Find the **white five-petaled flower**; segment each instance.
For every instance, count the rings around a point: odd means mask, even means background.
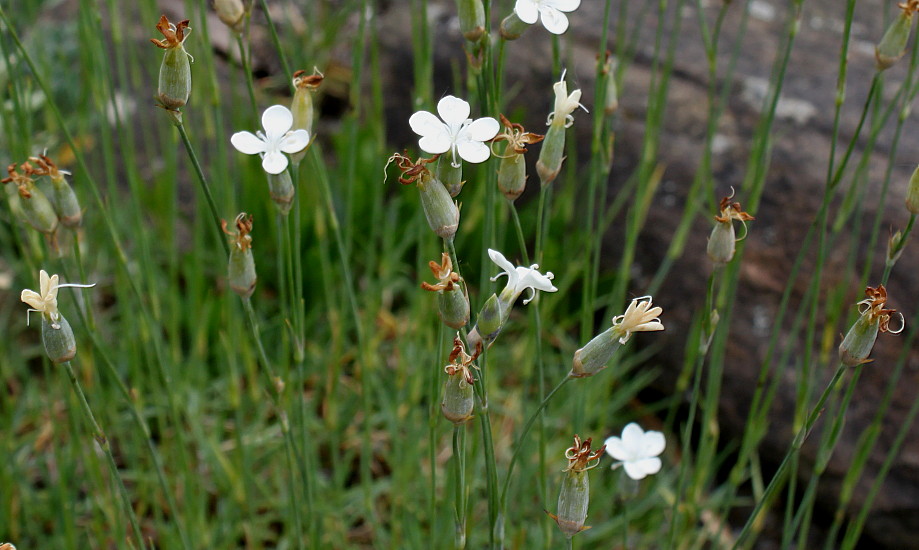
[[[567,17],[563,12],[572,12],[580,6],[580,0],[517,0],[514,9],[520,20],[528,24],[534,24],[539,16],[544,27],[551,33],[558,35],[562,34],[568,29],[569,23]]]
[[[664,330],[664,326],[658,317],[662,312],[662,308],[657,306],[652,307],[652,298],[649,296],[634,298],[623,315],[616,316],[612,320],[613,327],[620,336],[619,340],[620,344],[625,344],[628,340],[633,332],[652,331],[659,331]]]
[[[259,131],[255,134],[245,131],[234,133],[231,138],[232,145],[240,152],[251,155],[259,153],[262,157],[262,167],[269,174],[280,174],[288,167],[288,159],[283,153],[292,154],[302,151],[309,143],[310,137],[308,131],[301,129],[291,131],[293,123],[293,116],[290,110],[282,105],[274,105],[265,110],[262,116],[262,125],[265,132]]]
[[[45,271],[41,269],[39,280],[39,292],[27,289],[23,290],[21,294],[21,301],[32,307],[27,312],[38,312],[48,317],[51,321],[53,326],[57,329],[57,324],[60,319],[60,314],[57,309],[57,301],[58,289],[65,287],[88,288],[95,286],[94,284],[76,284],[72,283],[62,284],[58,284],[59,278],[57,274],[51,276]]]
[[[465,101],[453,96],[446,96],[438,102],[437,109],[440,119],[428,111],[418,111],[410,117],[409,124],[413,131],[420,136],[419,147],[426,152],[432,154],[442,154],[450,151],[452,155],[451,162],[455,168],[459,166],[458,156],[470,163],[481,163],[488,159],[490,152],[489,146],[482,143],[495,137],[499,130],[499,122],[491,117],[484,117],[473,121],[470,117],[470,105]]]
[[[556,292],[558,289],[552,285],[551,281],[555,276],[549,271],[544,275],[538,271],[538,265],[534,264],[528,268],[521,266],[514,267],[499,251],[489,249],[488,254],[492,261],[505,271],[491,278],[493,282],[505,274],[508,278],[507,285],[498,298],[507,304],[513,304],[523,291],[528,289],[532,292],[529,297],[522,302],[526,305],[536,297],[536,290],[547,292]]]
[[[660,471],[662,464],[661,460],[658,456],[664,451],[666,443],[663,433],[656,431],[645,431],[635,422],[628,424],[624,429],[621,437],[612,436],[605,441],[606,451],[612,458],[619,461],[611,466],[615,468],[621,465],[628,476],[634,480],[639,480],[649,475],[655,474]]]
[[[566,70],[562,74],[560,80],[553,85],[553,90],[555,95],[554,110],[549,115],[547,119],[547,126],[553,124],[564,124],[566,128],[573,124],[573,118],[572,114],[579,106],[587,113],[587,108],[579,103],[581,96],[581,90],[577,89],[568,94],[567,89],[567,84],[565,80]],[[554,122],[556,121],[565,121],[563,122]]]

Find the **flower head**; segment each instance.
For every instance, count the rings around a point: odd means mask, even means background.
[[[410,117],[409,123],[413,131],[420,136],[419,147],[426,152],[432,154],[441,154],[451,151],[453,166],[460,166],[456,155],[470,163],[482,163],[490,156],[490,150],[483,142],[493,139],[499,130],[499,124],[494,118],[484,117],[473,121],[469,116],[471,106],[465,101],[453,96],[446,96],[438,102],[437,109],[440,119],[428,111],[418,111]]]
[[[652,298],[649,296],[634,298],[623,315],[616,316],[612,320],[614,331],[620,336],[619,342],[624,345],[628,340],[633,332],[652,331],[660,331],[665,329],[658,317],[662,312],[662,307],[652,307]]]
[[[151,42],[161,49],[170,49],[181,48],[188,35],[186,31],[190,32],[189,24],[189,20],[183,20],[176,24],[171,23],[165,15],[162,15],[156,27],[164,36],[165,39],[150,39]]]
[[[435,261],[430,261],[429,266],[435,278],[438,279],[438,283],[432,284],[425,282],[421,282],[421,288],[428,291],[435,292],[452,291],[458,284],[460,280],[460,275],[452,270],[452,262],[448,253],[442,253],[442,260],[440,264]]]
[[[572,12],[580,6],[580,0],[517,0],[513,9],[522,22],[529,24],[534,24],[539,16],[544,27],[551,33],[558,35],[562,34],[568,29],[569,23],[567,17],[563,12]]]
[[[580,106],[586,113],[588,109],[579,103],[581,96],[581,90],[577,89],[568,94],[567,88],[567,84],[565,80],[566,71],[563,71],[560,80],[553,85],[553,90],[555,95],[554,110],[549,115],[547,119],[547,125],[558,124],[564,124],[565,128],[570,127],[574,120],[572,114]],[[554,121],[565,121],[563,123]]]
[[[489,248],[488,254],[492,261],[505,271],[491,278],[495,282],[499,277],[506,275],[508,279],[506,287],[501,293],[499,299],[507,304],[513,304],[522,292],[527,289],[531,291],[530,296],[524,300],[524,305],[535,299],[537,289],[546,292],[556,292],[558,289],[552,285],[551,281],[555,276],[549,271],[544,275],[538,271],[538,265],[534,264],[529,267],[514,266],[498,251]]]
[[[265,110],[262,116],[262,125],[265,132],[259,131],[255,134],[245,131],[234,133],[231,139],[232,145],[239,151],[245,154],[260,154],[262,158],[262,167],[268,174],[280,174],[288,167],[288,160],[283,153],[292,154],[301,151],[309,144],[310,136],[306,130],[299,129],[291,131],[293,123],[293,115],[289,109],[281,105],[274,105]]]
[[[47,271],[41,270],[39,280],[39,292],[27,289],[23,290],[21,294],[21,301],[30,306],[29,312],[38,312],[51,320],[52,324],[55,328],[61,317],[57,307],[57,297],[59,288],[66,287],[89,288],[95,286],[94,284],[59,284],[59,278],[56,274],[49,277]]]
[[[615,468],[621,465],[628,476],[634,480],[639,480],[649,475],[655,474],[660,471],[662,464],[659,456],[665,448],[665,438],[662,432],[654,431],[645,431],[635,422],[628,424],[624,429],[621,437],[612,436],[605,441],[606,452],[614,459],[619,461],[612,466]]]

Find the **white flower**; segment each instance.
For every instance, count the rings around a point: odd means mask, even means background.
[[[550,32],[557,35],[562,34],[567,30],[569,23],[563,12],[572,12],[580,6],[580,0],[517,0],[514,9],[521,21],[528,24],[534,24],[540,15],[543,26]]]
[[[57,296],[59,288],[66,287],[89,288],[95,286],[94,284],[85,285],[83,284],[58,284],[59,278],[57,274],[49,276],[46,271],[40,270],[40,292],[36,292],[28,289],[23,290],[21,294],[21,301],[32,307],[27,312],[38,312],[48,317],[52,322],[52,326],[56,326],[61,316],[57,309]],[[28,313],[27,315],[27,325],[28,323]]]
[[[654,431],[645,431],[635,422],[628,424],[624,429],[621,437],[610,437],[605,441],[606,451],[612,458],[618,461],[612,467],[623,466],[627,475],[634,480],[639,480],[649,475],[659,473],[663,462],[658,457],[665,448],[665,438],[662,432]]]
[[[310,137],[308,131],[301,129],[290,131],[293,124],[293,115],[287,107],[280,105],[274,105],[265,110],[262,116],[262,125],[265,132],[259,131],[255,134],[245,131],[234,133],[231,138],[232,145],[239,151],[245,154],[262,154],[262,167],[269,174],[280,174],[288,167],[288,159],[282,153],[294,154],[304,149],[309,143]]]
[[[653,299],[649,296],[642,297],[633,299],[624,314],[617,316],[612,319],[613,328],[620,335],[619,344],[625,344],[628,340],[633,332],[648,331],[660,331],[665,329],[658,317],[663,312],[661,307],[651,307]]]
[[[552,285],[551,281],[555,276],[549,271],[544,275],[538,271],[538,265],[534,264],[528,268],[520,266],[515,267],[498,251],[489,248],[488,253],[493,262],[503,269],[505,273],[500,273],[490,280],[495,281],[501,276],[505,275],[509,278],[505,288],[498,298],[507,304],[513,304],[522,292],[528,288],[531,292],[529,297],[522,303],[527,304],[535,298],[536,290],[547,292],[556,292],[558,289]]]
[[[442,154],[448,151],[452,153],[451,163],[456,167],[460,166],[456,155],[471,163],[481,163],[488,159],[491,150],[483,142],[492,139],[498,133],[499,125],[496,119],[489,117],[480,118],[474,121],[469,117],[470,107],[466,101],[453,96],[446,96],[438,102],[437,109],[440,119],[428,111],[418,111],[410,117],[409,123],[413,131],[420,136],[419,147],[426,152],[432,154]]]
[[[566,70],[562,74],[560,80],[553,85],[555,96],[554,111],[550,113],[547,119],[547,126],[552,124],[556,120],[564,120],[564,124],[566,128],[572,125],[574,120],[572,114],[580,106],[585,112],[589,112],[584,106],[579,103],[581,96],[581,90],[577,89],[568,94],[565,80]]]

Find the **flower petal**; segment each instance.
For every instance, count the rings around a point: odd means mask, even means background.
[[[309,144],[310,136],[306,130],[298,129],[287,134],[279,143],[279,149],[285,153],[292,154],[300,152]]]
[[[452,141],[444,126],[441,124],[441,129],[437,133],[424,136],[419,141],[419,147],[424,151],[431,154],[441,154],[446,152],[451,149]]]
[[[551,271],[544,275],[534,268],[517,267],[518,279],[516,285],[521,291],[526,288],[532,288],[546,292],[555,292],[558,290],[551,282],[552,276]]]
[[[32,308],[41,312],[44,308],[44,304],[40,295],[34,291],[28,289],[24,289],[21,293],[21,301],[27,304]]]
[[[273,151],[265,154],[262,160],[262,167],[267,173],[276,175],[284,172],[288,165],[288,158],[283,154],[277,151]]]
[[[488,159],[490,155],[490,148],[480,141],[466,141],[458,144],[457,151],[460,157],[470,163],[481,163]]]
[[[623,462],[623,466],[626,473],[630,478],[637,481],[644,478],[648,475],[643,468],[636,462]]]
[[[652,475],[657,473],[661,470],[662,462],[660,458],[654,457],[650,457],[632,462],[633,465],[642,470],[645,475]]]
[[[47,296],[50,292],[53,286],[57,284],[58,279],[57,275],[49,277],[48,273],[44,270],[40,270],[40,283],[39,287],[41,296],[43,297]]]
[[[262,140],[250,132],[245,131],[234,133],[231,137],[231,144],[240,152],[251,155],[265,152],[266,148],[266,143]]]
[[[540,8],[541,21],[543,25],[550,33],[558,35],[563,34],[567,29],[569,25],[567,17],[560,11],[555,8],[547,6],[544,6]]]
[[[462,134],[472,140],[480,142],[490,140],[496,136],[500,128],[498,121],[491,117],[484,117],[476,120],[466,127]]]
[[[491,260],[508,274],[508,276],[516,278],[516,271],[513,265],[507,260],[503,254],[496,250],[492,249],[488,249],[488,254]]]
[[[666,441],[663,433],[656,431],[649,431],[644,434],[642,448],[641,452],[643,457],[655,457],[661,454],[664,450],[666,445]]]
[[[536,2],[533,0],[517,0],[515,4],[514,11],[523,23],[533,24],[537,21],[538,15],[538,8]]]
[[[293,124],[293,116],[289,109],[282,105],[273,105],[264,111],[262,118],[262,125],[269,142],[276,142],[285,134],[290,130]]]
[[[447,123],[460,124],[464,122],[469,118],[470,110],[470,106],[466,101],[451,95],[443,97],[438,103],[437,108],[439,116]]]
[[[644,431],[637,423],[633,422],[625,426],[622,433],[622,439],[625,446],[631,452],[633,457],[637,457],[643,443]]]
[[[409,120],[409,125],[414,132],[420,136],[426,136],[435,134],[444,130],[444,123],[433,114],[427,111],[418,111],[411,116]]]
[[[563,12],[571,12],[575,10],[580,6],[581,0],[544,0],[544,5],[551,7]]]
[[[632,457],[627,451],[620,437],[613,436],[606,439],[605,444],[607,453],[614,459],[620,461],[625,461],[631,459]]]
[[[664,327],[660,321],[649,321],[631,328],[630,329],[631,332],[648,331],[660,331],[664,330]]]

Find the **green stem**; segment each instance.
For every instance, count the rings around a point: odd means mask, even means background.
[[[90,422],[95,440],[106,455],[106,462],[112,476],[116,483],[128,517],[140,548],[146,548],[143,535],[129,496],[120,475],[107,438],[102,429],[97,422],[80,384],[76,377],[70,361],[66,361],[62,364],[77,395],[83,412],[86,418]]]
[[[213,226],[215,237],[221,244],[226,255],[228,256],[230,251],[228,242],[223,236],[221,228],[222,226],[221,219],[214,199],[205,175],[192,145],[190,141],[181,118],[174,117],[175,125],[178,129],[185,148],[191,162],[196,173],[200,187],[205,197],[212,216],[214,221]]]
[[[737,549],[744,543],[751,533],[752,528],[760,512],[766,504],[770,502],[774,494],[784,481],[785,474],[792,462],[792,458],[797,456],[804,442],[823,410],[824,405],[836,384],[847,370],[846,365],[839,365],[833,377],[824,390],[816,404],[812,409],[805,422],[795,437],[790,448],[763,494],[759,499],[754,509],[736,540],[732,548]]]

